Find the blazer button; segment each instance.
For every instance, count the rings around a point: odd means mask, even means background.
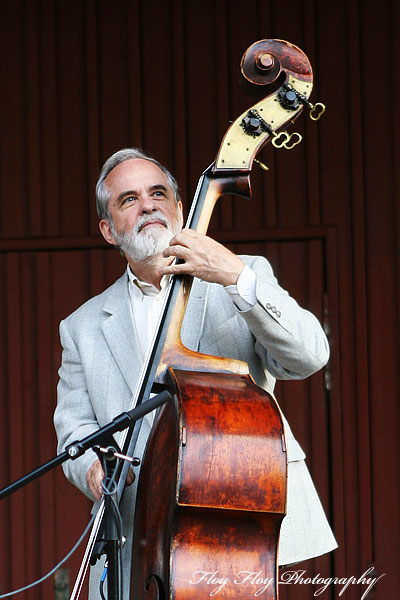
[[[266,309],[269,310],[272,308],[271,304],[269,303],[266,304]]]
[[[279,318],[281,316],[281,312],[280,311],[276,311],[276,316]]]

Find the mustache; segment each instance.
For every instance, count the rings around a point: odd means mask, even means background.
[[[147,223],[156,221],[162,224],[166,229],[170,230],[170,225],[168,220],[162,214],[158,212],[151,213],[153,214],[144,215],[138,219],[134,229],[135,234],[141,233],[140,232]]]

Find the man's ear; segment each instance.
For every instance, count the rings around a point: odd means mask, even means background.
[[[110,244],[114,246],[118,245],[115,240],[111,230],[110,224],[108,220],[109,219],[101,219],[99,222],[99,228],[102,235],[106,241]]]

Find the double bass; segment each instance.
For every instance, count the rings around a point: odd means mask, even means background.
[[[174,399],[159,411],[149,439],[140,474],[135,518],[131,584],[132,596],[136,600],[172,599],[177,600],[200,600],[215,595],[220,599],[247,598],[259,595],[268,600],[277,598],[277,557],[280,526],[286,511],[287,462],[282,419],[275,400],[252,380],[247,364],[240,361],[203,355],[188,350],[181,343],[180,332],[188,296],[187,277],[175,279],[176,297],[167,312],[168,324],[156,370],[155,380],[166,385]],[[249,173],[256,153],[270,138],[275,146],[290,149],[301,140],[298,133],[277,132],[288,120],[293,121],[305,105],[309,105],[312,117],[320,115],[321,106],[313,107],[308,100],[312,89],[312,71],[307,58],[296,46],[280,40],[263,40],[252,45],[242,57],[241,72],[247,86],[255,87],[258,95],[269,94],[240,116],[227,131],[214,163],[202,174],[187,225],[205,235],[215,202],[226,193],[251,198]]]
[[[278,599],[277,569],[279,530],[286,511],[287,464],[284,431],[280,411],[273,397],[255,384],[246,362],[196,353],[183,346],[180,333],[190,292],[191,277],[174,274],[170,280],[158,328],[136,391],[132,408],[148,398],[154,389],[167,388],[173,398],[157,414],[141,465],[135,514],[131,577],[131,598],[135,600],[201,600],[214,595],[221,599],[246,598],[260,595],[267,600]],[[233,122],[224,137],[214,162],[201,176],[186,226],[205,235],[216,201],[227,194],[251,199],[250,173],[258,152],[269,140],[277,148],[291,149],[302,139],[299,134],[282,131],[283,126],[297,118],[305,106],[309,106],[311,119],[318,120],[324,110],[323,104],[312,105],[309,99],[313,84],[312,70],[306,55],[297,47],[283,40],[260,40],[248,48],[241,61],[241,76],[246,87],[260,99]],[[138,422],[124,438],[123,453],[133,457],[140,426]],[[119,479],[118,496],[122,495],[129,465],[125,463]]]

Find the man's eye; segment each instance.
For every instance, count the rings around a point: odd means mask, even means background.
[[[153,193],[154,197],[159,198],[164,198],[165,196],[164,192],[159,190]]]
[[[125,198],[124,198],[123,202],[124,204],[133,202],[135,201],[135,197],[133,196],[129,196]]]

